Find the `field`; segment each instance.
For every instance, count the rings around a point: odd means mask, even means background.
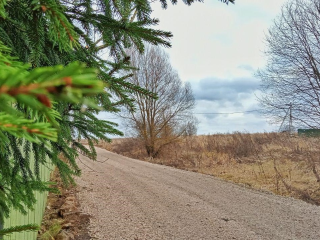
[[[314,204],[320,205],[320,177],[318,171],[320,171],[320,150],[319,145],[320,139],[316,138],[306,138],[295,135],[293,136],[283,133],[262,133],[252,134],[236,132],[232,134],[221,134],[194,136],[182,137],[176,142],[163,149],[158,158],[148,158],[142,140],[130,138],[122,139],[116,139],[111,143],[99,143],[97,146],[101,147],[113,152],[134,158],[155,163],[171,166],[182,169],[208,174],[253,188],[274,193],[281,195],[295,197]]]

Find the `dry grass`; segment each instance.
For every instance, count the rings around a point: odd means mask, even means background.
[[[271,191],[277,194],[299,198],[311,203],[320,204],[320,178],[318,172],[320,161],[320,149],[319,147],[320,139],[316,138],[304,138],[296,136],[290,136],[286,134],[272,133],[246,134],[248,133],[234,133],[232,134],[220,134],[201,136],[183,137],[177,142],[166,147],[161,153],[157,159],[152,159],[148,158],[144,149],[143,143],[137,139],[115,139],[112,144],[106,143],[100,143],[99,146],[106,149],[126,156],[188,170],[212,175],[237,183],[244,184],[253,188],[267,191]]]

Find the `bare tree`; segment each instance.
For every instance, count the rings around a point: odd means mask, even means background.
[[[196,134],[196,121],[191,111],[194,107],[195,101],[192,92],[191,87],[189,83],[183,83],[180,79],[177,73],[171,66],[168,55],[159,47],[155,47],[148,45],[143,54],[131,49],[127,54],[130,56],[132,65],[139,70],[133,70],[130,82],[139,86],[157,95],[157,98],[149,97],[142,93],[133,92],[130,97],[134,100],[135,108],[134,112],[129,110],[122,116],[129,127],[134,130],[136,136],[143,140],[148,156],[152,157],[156,157],[163,147],[173,142],[180,136],[184,134]]]
[[[280,16],[275,20],[266,40],[268,49],[266,53],[268,60],[266,68],[256,74],[262,79],[262,89],[263,95],[260,101],[264,108],[266,115],[279,122],[288,110],[292,111],[292,120],[299,126],[307,126],[313,128],[320,128],[320,26],[320,0],[292,0],[283,6]]]

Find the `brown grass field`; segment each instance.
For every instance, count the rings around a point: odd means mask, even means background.
[[[318,172],[320,169],[320,157],[319,138],[308,138],[295,135],[291,136],[285,133],[262,133],[252,134],[236,132],[232,134],[220,134],[182,137],[176,142],[164,148],[159,157],[154,159],[148,158],[142,142],[138,139],[129,138],[121,139],[114,139],[112,143],[99,143],[97,146],[104,148],[110,151],[130,157],[142,160],[211,175],[256,189],[272,192],[281,195],[295,197],[314,204],[320,205],[320,178]]]

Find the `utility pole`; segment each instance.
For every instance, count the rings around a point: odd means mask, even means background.
[[[286,132],[290,134],[291,135],[295,134],[294,133],[293,122],[292,107],[292,103],[290,103],[289,106],[289,108],[287,108],[285,115],[278,131],[279,132],[285,131]],[[288,121],[287,120],[289,116],[289,121],[288,125],[286,125],[284,124]],[[285,127],[284,129],[282,128]]]
[[[285,124],[285,121],[289,113],[289,108],[288,110],[287,108],[286,113],[280,126],[278,132],[282,132],[284,130],[282,129],[284,122]]]

